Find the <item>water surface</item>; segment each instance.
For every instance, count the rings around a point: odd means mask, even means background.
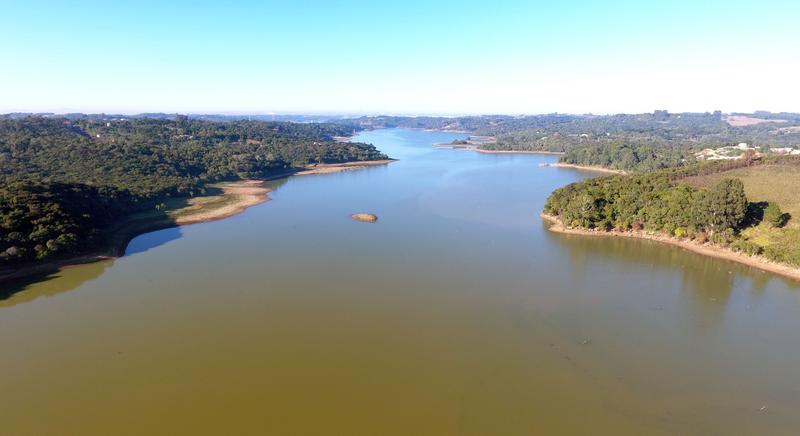
[[[382,129],[360,135],[359,141],[371,142],[399,161],[387,166],[335,174],[297,177],[274,183],[273,199],[230,219],[142,235],[132,242],[125,258],[72,268],[31,284],[0,303],[0,418],[3,434],[188,434],[505,435],[564,432],[588,434],[798,434],[800,421],[800,290],[791,282],[754,269],[650,242],[551,234],[537,216],[551,190],[593,174],[537,165],[555,158],[535,155],[490,155],[432,148],[430,144],[465,137],[459,134]],[[350,213],[373,212],[381,218],[373,224],[350,221]]]

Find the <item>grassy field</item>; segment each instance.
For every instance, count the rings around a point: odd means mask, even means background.
[[[682,180],[693,186],[698,187],[707,187],[717,183],[724,178],[739,178],[744,184],[746,194],[750,202],[759,202],[764,201],[777,203],[783,211],[790,214],[791,218],[786,226],[792,228],[800,228],[800,165],[774,164],[767,164],[733,170],[711,175],[690,177]]]
[[[775,202],[783,211],[791,216],[783,228],[775,228],[765,222],[742,230],[741,234],[744,239],[763,248],[767,258],[785,263],[800,266],[800,165],[795,161],[785,163],[770,163],[732,170],[710,175],[696,176],[683,179],[686,183],[699,188],[708,187],[717,183],[724,178],[736,178],[743,182],[749,202]]]

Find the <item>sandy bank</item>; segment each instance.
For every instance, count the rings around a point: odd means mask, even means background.
[[[435,143],[431,145],[436,148],[450,149],[455,150],[476,150],[478,146],[471,144],[462,144],[440,143]]]
[[[186,225],[211,221],[226,218],[243,212],[248,208],[268,201],[270,189],[264,187],[263,182],[256,180],[245,180],[243,181],[231,182],[220,184],[219,187],[222,191],[221,195],[214,196],[193,198],[188,201],[189,205],[186,207],[166,212],[171,217],[176,225]]]
[[[597,166],[585,166],[565,163],[559,162],[553,163],[543,164],[543,166],[549,166],[553,167],[566,168],[591,171],[602,172],[612,174],[628,174],[622,170],[618,170]]]
[[[299,176],[317,174],[323,174],[334,173],[373,166],[385,165],[397,161],[393,159],[388,159],[384,160],[360,161],[332,164],[315,164],[309,165],[294,174]]]
[[[407,128],[405,129],[412,130],[421,130],[426,132],[443,133],[451,133],[468,134],[471,132],[466,130],[452,129],[443,129],[421,128]]]
[[[565,153],[559,152],[542,151],[528,150],[490,150],[477,148],[475,151],[486,154],[527,154],[550,155],[555,155],[560,156]]]
[[[434,143],[433,146],[437,148],[442,148],[456,150],[464,150],[473,151],[484,154],[523,154],[546,155],[551,155],[560,156],[564,154],[560,152],[540,151],[530,150],[494,150],[482,149],[479,144],[462,144],[440,143]]]
[[[606,236],[644,239],[664,243],[685,249],[699,254],[735,262],[783,276],[800,282],[800,269],[788,265],[776,263],[759,256],[750,256],[721,247],[708,244],[702,244],[692,241],[679,239],[662,235],[643,232],[630,231],[626,232],[612,231],[600,231],[565,227],[558,217],[542,213],[541,218],[550,223],[549,230],[557,233],[572,234],[588,236]]]

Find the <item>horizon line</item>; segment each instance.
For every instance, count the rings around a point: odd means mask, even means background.
[[[122,111],[98,112],[68,111],[11,111],[0,113],[0,116],[21,115],[41,116],[45,115],[56,116],[78,115],[141,116],[152,114],[167,115],[208,116],[305,116],[309,117],[322,116],[347,118],[352,117],[379,117],[384,116],[407,117],[438,117],[447,118],[470,117],[501,116],[520,117],[554,115],[591,116],[636,115],[650,114],[663,110],[670,114],[712,114],[718,111],[724,115],[746,114],[751,115],[759,113],[772,114],[800,114],[800,108],[797,112],[791,111],[754,110],[750,112],[740,111],[726,111],[718,109],[708,111],[684,111],[676,112],[663,109],[656,109],[648,112],[557,112],[559,111],[522,113],[506,112],[486,112],[482,113],[474,112],[455,113],[417,112],[368,112],[284,111],[252,112],[224,111],[217,112],[209,111],[144,111],[134,112]]]

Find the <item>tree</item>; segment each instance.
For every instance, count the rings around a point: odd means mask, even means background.
[[[744,190],[744,186],[741,180],[727,178],[722,180],[716,185],[707,191],[704,196],[704,200],[701,206],[702,222],[707,228],[713,232],[720,232],[729,229],[737,229],[744,218],[746,214],[748,202]]]
[[[744,161],[746,166],[752,165],[752,164],[758,157],[756,151],[753,149],[747,149],[743,154],[741,158]]]
[[[785,215],[780,208],[775,202],[770,202],[764,210],[764,221],[768,223],[771,227],[782,227],[785,223]]]

